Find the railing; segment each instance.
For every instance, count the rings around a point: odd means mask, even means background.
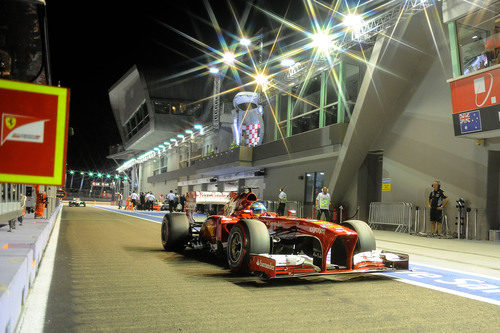
[[[295,210],[296,212],[296,216],[299,217],[303,217],[303,203],[300,201],[288,201],[285,205],[285,207],[284,214],[287,215],[288,210]],[[272,212],[276,212],[278,208],[279,205],[277,201],[263,201],[263,203],[266,207],[268,211]]]
[[[404,202],[396,202],[392,203],[380,202],[371,202],[369,209],[369,217],[368,222],[372,228],[376,228],[381,225],[394,226],[398,232],[406,232],[410,233],[411,229],[412,221],[413,204]]]

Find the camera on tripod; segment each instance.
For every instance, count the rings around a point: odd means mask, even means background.
[[[465,202],[463,198],[458,198],[460,199],[456,201],[457,205],[456,204],[456,208],[464,208],[465,206]]]

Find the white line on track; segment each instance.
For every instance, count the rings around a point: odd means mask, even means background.
[[[54,269],[55,257],[58,241],[60,229],[60,223],[62,216],[62,210],[55,221],[55,225],[42,258],[38,272],[32,287],[29,293],[22,313],[17,326],[16,332],[27,332],[32,333],[43,332],[49,293]]]
[[[500,305],[500,301],[498,301],[491,299],[462,292],[450,289],[440,287],[429,284],[424,283],[397,277],[396,276],[396,280],[401,282],[418,286],[439,291],[464,297],[496,305]]]

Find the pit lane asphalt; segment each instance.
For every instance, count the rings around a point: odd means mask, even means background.
[[[86,332],[90,331],[155,332],[299,331],[394,332],[450,331],[493,332],[500,328],[499,306],[399,282],[386,276],[364,276],[341,282],[331,277],[277,280],[265,282],[252,277],[234,276],[214,257],[190,249],[181,254],[163,251],[160,240],[160,224],[91,207],[64,207],[54,269],[44,327],[45,332]]]

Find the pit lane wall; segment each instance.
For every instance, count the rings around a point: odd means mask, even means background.
[[[56,221],[61,219],[63,203],[61,203],[56,207],[49,219],[41,219],[25,218],[22,226],[18,225],[16,229],[11,233],[3,232],[4,230],[0,233],[0,332],[4,332],[9,333],[14,331],[21,314],[22,308],[38,271],[42,258],[45,249]]]

